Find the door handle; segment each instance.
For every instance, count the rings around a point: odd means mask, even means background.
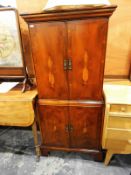
[[[70,59],[68,59],[68,70],[72,70],[72,60]]]
[[[64,70],[72,70],[72,60],[70,59],[64,59]]]
[[[68,70],[68,59],[64,59],[64,70]]]
[[[69,132],[69,125],[66,125],[65,127],[65,131],[68,132]]]
[[[73,131],[73,127],[70,123],[69,125],[69,131],[72,132]]]
[[[65,131],[68,132],[72,132],[73,130],[73,126],[70,124],[69,124],[65,126]]]

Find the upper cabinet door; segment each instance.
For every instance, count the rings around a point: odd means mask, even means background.
[[[105,55],[107,34],[108,19],[104,18],[99,19],[95,19],[81,20],[71,21],[67,23],[68,41],[68,60],[69,58],[73,69],[69,71],[69,83],[70,95],[70,99],[82,99],[101,100],[102,98],[102,86],[103,82],[104,66]]]
[[[56,99],[68,99],[67,73],[64,70],[64,59],[66,56],[66,42],[67,38],[65,24],[64,22],[41,22],[37,23],[33,23],[29,25],[30,29],[31,42],[32,52],[34,64],[35,71],[39,98]]]

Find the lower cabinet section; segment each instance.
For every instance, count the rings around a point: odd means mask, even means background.
[[[84,104],[71,105],[56,103],[55,105],[51,105],[42,103],[43,104],[39,104],[39,115],[40,125],[42,137],[42,145],[46,147],[46,148],[51,147],[55,148],[55,146],[58,151],[58,148],[67,149],[91,149],[98,150],[100,147],[102,118],[102,104],[90,104],[82,105]]]

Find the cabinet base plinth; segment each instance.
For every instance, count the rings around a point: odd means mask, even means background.
[[[44,156],[48,156],[50,151],[58,151],[73,152],[79,152],[89,154],[91,156],[92,156],[95,161],[99,161],[99,162],[104,160],[103,152],[101,150],[87,149],[73,148],[69,148],[55,147],[49,147],[42,145],[41,146],[41,155]]]

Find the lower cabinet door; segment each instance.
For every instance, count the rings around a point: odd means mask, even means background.
[[[39,105],[39,114],[40,125],[42,137],[42,141],[45,146],[60,147],[68,147],[69,145],[69,133],[67,129],[68,123],[68,108],[66,107],[60,106],[56,107],[58,106]]]
[[[70,123],[71,127],[70,132],[70,145],[72,148],[89,149],[99,149],[100,147],[101,132],[102,118],[102,107],[98,106],[100,107],[70,107],[69,113],[70,117]]]

